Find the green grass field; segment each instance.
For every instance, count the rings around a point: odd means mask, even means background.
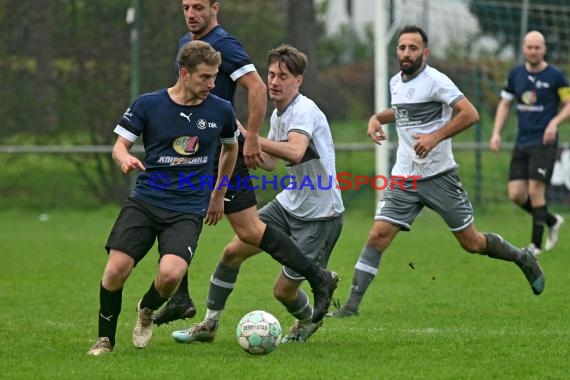
[[[1,246],[0,308],[2,315],[0,355],[1,378],[14,379],[59,378],[80,379],[144,379],[148,378],[241,379],[566,379],[569,373],[570,336],[568,251],[570,234],[564,232],[556,249],[541,256],[540,261],[547,275],[547,286],[543,296],[534,296],[522,273],[515,265],[463,253],[442,221],[430,211],[424,211],[410,233],[401,233],[383,259],[380,273],[364,300],[359,317],[342,320],[326,320],[322,328],[306,343],[283,345],[267,356],[255,357],[241,351],[235,339],[235,326],[243,314],[254,309],[265,309],[278,317],[285,331],[293,321],[271,294],[272,283],[280,267],[266,255],[255,256],[243,266],[237,287],[229,301],[216,341],[212,344],[182,345],[171,340],[170,331],[186,327],[203,316],[209,278],[223,246],[232,235],[227,223],[214,227],[205,227],[196,257],[190,268],[192,294],[200,308],[195,320],[156,328],[151,342],[144,351],[135,349],[129,340],[135,320],[135,305],[154,277],[157,255],[153,250],[134,271],[125,288],[115,352],[103,357],[88,357],[85,353],[97,335],[98,285],[106,260],[103,245],[117,212],[117,206],[95,211],[53,211],[47,221],[39,221],[37,212],[13,209],[0,214]],[[368,211],[353,209],[346,216],[344,230],[330,264],[343,278],[335,296],[345,301],[350,285],[353,267],[370,225],[373,208]],[[529,220],[522,212],[506,207],[503,214],[487,212],[476,219],[479,229],[501,232],[504,237],[519,245],[527,244]]]

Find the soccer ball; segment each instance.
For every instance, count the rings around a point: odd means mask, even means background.
[[[238,342],[241,347],[250,354],[261,355],[272,352],[280,343],[282,331],[279,321],[271,314],[265,311],[257,310],[248,313],[242,317],[237,326],[236,333]]]

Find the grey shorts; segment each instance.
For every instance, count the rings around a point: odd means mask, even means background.
[[[308,221],[299,219],[291,215],[280,205],[278,201],[274,200],[259,210],[259,217],[265,223],[279,229],[292,238],[303,254],[312,260],[322,268],[326,268],[333,249],[340,235],[343,224],[343,217],[341,216],[332,219]],[[284,267],[283,272],[287,277],[293,280],[302,280],[305,278],[288,267]]]
[[[424,206],[428,207],[438,213],[445,221],[451,231],[455,232],[464,230],[473,223],[474,219],[473,209],[467,193],[463,188],[459,177],[455,169],[433,177],[415,181],[415,187],[413,181],[407,180],[404,184],[403,189],[398,186],[386,189],[382,200],[378,202],[375,216],[375,220],[383,220],[400,227],[405,231],[409,231],[413,222]]]

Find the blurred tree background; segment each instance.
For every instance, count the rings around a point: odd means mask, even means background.
[[[108,145],[115,143],[114,127],[131,100],[132,63],[131,56],[133,46],[130,41],[131,26],[126,21],[127,10],[135,3],[131,0],[0,0],[0,115],[1,125],[0,144]],[[358,108],[361,118],[372,111],[373,80],[367,78],[368,91],[362,91],[359,83],[350,84],[359,91],[342,91],[344,85],[327,83],[328,90],[317,89],[321,72],[325,82],[331,77],[317,65],[320,60],[331,66],[336,65],[346,39],[335,40],[326,36],[323,15],[329,3],[321,2],[318,7],[311,1],[301,0],[266,1],[262,0],[235,1],[222,2],[219,22],[243,43],[263,77],[266,71],[265,57],[268,50],[282,43],[291,43],[307,53],[311,60],[303,91],[314,97],[327,93],[335,99],[323,101],[323,106],[331,118],[346,118],[351,109],[335,107],[344,96],[355,104],[354,95],[361,93],[363,103],[369,105],[368,109]],[[179,1],[159,1],[139,0],[139,27],[138,92],[142,93],[170,86],[176,79],[174,65],[178,40],[187,30]],[[89,189],[103,202],[122,198],[128,190],[128,180],[123,177],[108,155],[94,154],[90,156],[70,157]],[[238,92],[237,103],[238,116],[245,118],[245,95]],[[372,53],[371,49],[360,57],[371,69]],[[316,45],[328,37],[327,45],[336,49],[319,50]]]
[[[130,26],[125,19],[132,0],[0,0],[0,74],[2,78],[0,110],[2,125],[0,144],[12,141],[41,144],[58,143],[108,144],[115,139],[111,129],[130,102],[131,61]],[[316,91],[321,70],[338,65],[343,48],[348,41],[326,35],[323,16],[328,2],[322,2],[317,8],[312,1],[300,0],[265,1],[261,0],[234,1],[223,2],[219,19],[221,24],[242,41],[261,73],[265,73],[265,57],[268,50],[284,42],[294,44],[309,55],[311,62],[305,85],[305,92],[321,95],[324,91]],[[173,1],[142,1],[140,3],[140,94],[170,85],[175,81],[174,63],[178,39],[187,32],[180,5]],[[356,59],[371,64],[372,48]],[[346,116],[331,108],[333,118]],[[25,141],[19,141],[22,132],[27,136]],[[361,44],[371,44],[371,36]],[[318,49],[317,44],[324,45],[327,49]]]

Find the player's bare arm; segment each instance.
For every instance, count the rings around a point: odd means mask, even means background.
[[[112,152],[112,156],[114,160],[120,167],[122,172],[125,174],[129,173],[131,170],[136,169],[143,171],[146,169],[140,160],[134,156],[130,154],[130,150],[134,143],[120,136],[118,136]]]
[[[267,89],[261,78],[257,72],[253,71],[246,74],[238,79],[237,84],[247,89],[248,93],[248,117],[247,130],[250,132],[244,143],[243,154],[247,168],[256,168],[261,165],[263,158],[261,154],[261,148],[259,140],[259,135],[261,131],[267,107]]]
[[[570,118],[570,94],[568,99],[563,102],[563,106],[558,113],[549,123],[544,133],[543,138],[543,144],[548,145],[553,144],[555,140],[559,125]]]
[[[371,116],[368,122],[367,134],[376,144],[381,145],[381,142],[386,140],[386,136],[381,125],[390,123],[395,121],[394,111],[391,108],[378,113]]]
[[[413,148],[419,157],[426,157],[429,152],[441,141],[454,136],[460,133],[473,125],[479,121],[479,116],[477,111],[470,101],[466,97],[456,102],[453,107],[455,114],[447,124],[435,132],[430,134],[417,134],[413,136],[417,141]]]
[[[238,151],[238,145],[235,143],[224,143],[220,154],[218,175],[214,189],[212,192],[206,216],[204,221],[208,225],[216,225],[223,216],[224,208],[224,197],[227,190],[227,186],[220,186],[220,185],[224,179],[229,179],[232,173],[237,159]]]
[[[490,142],[490,150],[497,152],[500,150],[501,140],[501,131],[504,126],[509,114],[510,105],[512,101],[508,99],[501,99],[497,107],[494,121],[494,125],[492,135]]]
[[[306,134],[295,132],[288,132],[288,141],[275,141],[264,138],[260,138],[262,150],[269,155],[276,157],[295,164],[300,163],[306,151],[309,144],[309,139]]]
[[[276,169],[280,160],[276,157],[263,152],[262,151],[262,155],[263,161],[261,165],[261,168],[268,171],[272,171]]]

